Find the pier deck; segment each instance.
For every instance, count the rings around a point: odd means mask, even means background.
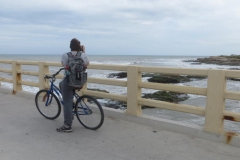
[[[212,141],[201,139],[191,136],[165,130],[158,129],[128,121],[118,119],[111,117],[105,117],[105,121],[102,127],[96,131],[86,129],[75,119],[72,133],[60,133],[56,132],[56,128],[62,125],[63,119],[62,113],[56,120],[48,120],[41,116],[37,110],[33,98],[22,97],[6,93],[0,92],[0,160],[24,160],[28,159],[41,160],[76,160],[80,159],[85,160],[223,160],[227,159],[232,160],[240,160],[240,148],[219,142]]]

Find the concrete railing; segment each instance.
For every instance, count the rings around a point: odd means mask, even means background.
[[[127,102],[127,107],[126,114],[131,115],[138,116],[142,114],[141,105],[145,105],[165,109],[188,113],[205,116],[205,120],[204,131],[220,134],[224,134],[229,137],[236,136],[240,136],[236,133],[228,132],[224,132],[224,120],[228,120],[238,122],[240,122],[240,113],[227,111],[225,109],[225,99],[240,100],[240,92],[226,91],[226,78],[240,78],[240,71],[209,69],[198,69],[176,68],[145,67],[143,66],[102,65],[90,64],[88,69],[102,70],[125,71],[127,72],[127,81],[122,81],[110,79],[94,78],[88,77],[88,83],[94,83],[118,86],[127,87],[127,95],[121,95],[88,90],[86,84],[80,92],[84,95],[88,95]],[[51,62],[15,61],[6,60],[0,60],[1,64],[12,65],[11,69],[0,68],[0,72],[9,73],[12,75],[12,79],[5,78],[0,76],[0,81],[5,82],[13,83],[13,94],[22,90],[22,85],[37,87],[40,89],[48,88],[49,84],[43,78],[45,74],[52,75],[49,71],[49,67],[61,67],[61,63]],[[188,105],[170,103],[162,101],[153,100],[142,98],[141,89],[144,88],[168,91],[191,94],[201,95],[206,96],[207,99],[206,104],[206,108]],[[142,81],[142,73],[158,73],[174,75],[191,75],[207,77],[207,88],[203,88],[186,86],[179,86],[170,84],[166,84],[145,82]],[[38,83],[21,80],[23,75],[39,76],[39,79]],[[25,71],[21,69],[21,65],[27,65],[38,66],[38,72]],[[57,78],[62,78],[64,77],[58,74]]]

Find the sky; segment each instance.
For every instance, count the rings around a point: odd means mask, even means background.
[[[0,54],[61,54],[70,50],[69,46],[71,38],[76,38],[80,40],[82,45],[85,45],[87,54],[92,55],[173,55],[206,56],[223,55],[240,54],[240,0],[0,0]]]

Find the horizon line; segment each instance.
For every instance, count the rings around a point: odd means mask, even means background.
[[[192,57],[201,56],[201,57],[208,56],[222,56],[220,55],[160,55],[150,54],[146,55],[140,54],[139,55],[135,54],[86,54],[89,56],[194,56]],[[61,54],[14,54],[8,53],[10,54],[0,54],[1,55],[63,55]]]

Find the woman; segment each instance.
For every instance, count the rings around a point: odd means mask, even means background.
[[[60,83],[60,87],[62,92],[63,102],[64,121],[64,123],[62,127],[58,128],[57,129],[58,132],[72,132],[72,126],[71,128],[73,117],[72,113],[73,107],[73,93],[74,87],[72,87],[68,85],[68,81],[65,72],[65,76],[63,79]],[[85,52],[85,47],[83,46],[81,46],[80,41],[75,38],[71,40],[70,45],[71,52],[65,53],[62,56],[61,60],[63,67],[67,68],[66,67],[68,62],[68,54],[73,54],[71,55],[76,56],[78,52],[82,52],[81,54],[81,58],[82,58],[85,64],[85,68],[86,67],[89,65],[89,61]]]

